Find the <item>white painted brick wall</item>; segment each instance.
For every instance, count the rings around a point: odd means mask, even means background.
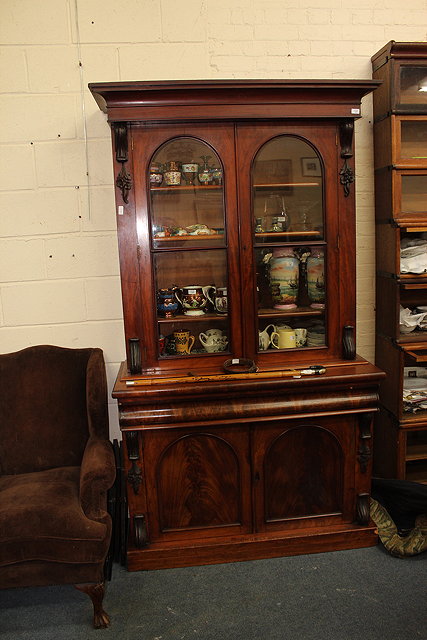
[[[195,0],[43,0],[2,0],[0,7],[0,245],[0,352],[9,352],[34,344],[48,343],[71,347],[98,346],[104,350],[110,389],[124,353],[124,345],[117,248],[109,126],[87,89],[88,82],[125,80],[270,77],[307,78],[371,78],[370,56],[389,40],[426,41],[427,7],[425,0],[411,0],[410,8],[399,0],[360,0],[355,4],[345,0]],[[374,249],[371,97],[363,101],[363,120],[357,123],[357,222],[358,350],[364,357],[374,358]],[[111,399],[111,435],[119,436],[116,407]]]

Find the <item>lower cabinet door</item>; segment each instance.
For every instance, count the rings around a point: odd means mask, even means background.
[[[251,529],[251,483],[249,457],[249,434],[245,427],[217,427],[207,428],[151,430],[143,433],[143,444],[150,542],[161,541],[175,541],[180,538],[187,540],[248,533]]]
[[[309,527],[350,522],[354,520],[355,448],[355,417],[335,417],[285,420],[273,425],[261,424],[254,429],[253,438],[255,524],[257,532]]]

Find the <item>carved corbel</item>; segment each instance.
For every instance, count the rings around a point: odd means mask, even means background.
[[[126,123],[113,123],[113,128],[115,139],[115,151],[116,159],[122,166],[120,171],[116,179],[116,186],[120,189],[124,203],[128,204],[128,196],[129,192],[132,188],[132,178],[125,166],[128,161],[128,128]]]
[[[127,475],[127,480],[132,487],[135,495],[139,494],[139,489],[142,482],[142,472],[137,463],[139,459],[138,432],[134,431],[129,431],[125,433],[128,457],[128,460],[132,462],[132,466]]]
[[[345,197],[348,197],[350,193],[350,186],[354,181],[354,174],[352,168],[348,165],[348,160],[353,157],[353,146],[354,124],[353,120],[345,121],[340,123],[339,130],[340,143],[341,151],[340,156],[344,159],[344,163],[339,173],[340,177],[340,182],[344,188],[344,193]]]
[[[372,457],[372,454],[370,445],[372,437],[371,432],[371,425],[373,414],[371,413],[367,413],[359,415],[359,437],[358,460],[360,467],[362,473],[367,473],[368,465]]]

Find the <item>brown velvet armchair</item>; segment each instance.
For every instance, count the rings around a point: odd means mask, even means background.
[[[112,524],[107,509],[107,493],[115,478],[115,460],[108,432],[106,375],[102,350],[95,348],[70,349],[52,346],[33,346],[14,353],[0,355],[0,588],[49,585],[71,583],[91,597],[94,608],[94,627],[108,627],[109,619],[102,607],[104,592],[104,565],[110,544]]]

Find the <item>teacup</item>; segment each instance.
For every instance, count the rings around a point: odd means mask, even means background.
[[[191,335],[189,331],[175,331],[173,334],[175,341],[176,347],[176,351],[178,355],[186,354],[190,353],[195,341],[195,336]]]
[[[272,333],[271,338],[271,342],[272,346],[278,349],[295,348],[296,344],[296,338],[294,330],[290,328],[278,328],[278,330]]]

